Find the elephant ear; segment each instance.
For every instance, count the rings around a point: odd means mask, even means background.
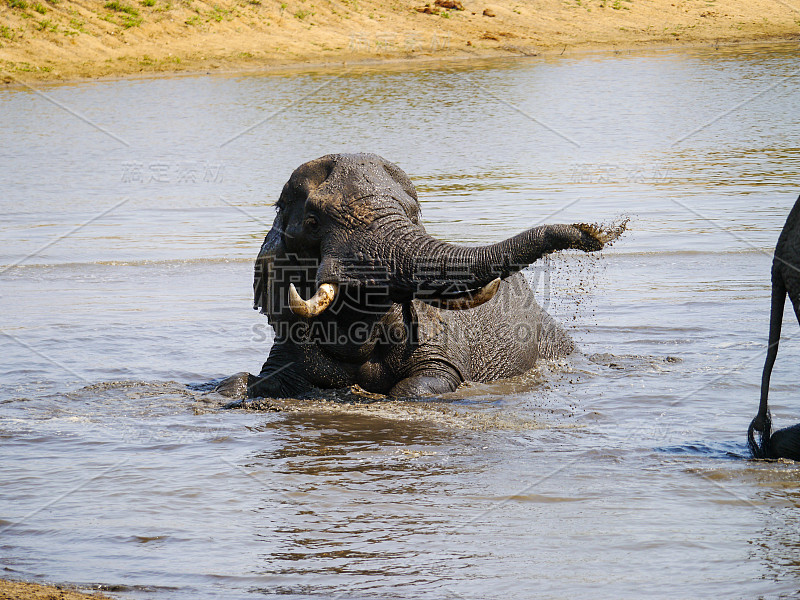
[[[272,227],[263,242],[254,266],[254,301],[253,308],[265,314],[270,315],[270,278],[272,274],[275,257],[285,254],[285,250],[281,233],[281,225],[280,216],[276,216]]]

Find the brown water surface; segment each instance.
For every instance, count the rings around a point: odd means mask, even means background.
[[[771,250],[800,188],[800,160],[796,46],[503,61],[433,68],[314,71],[264,76],[213,76],[58,85],[36,90],[0,90],[2,185],[0,243],[0,545],[5,577],[101,585],[124,598],[592,598],[789,597],[800,591],[797,539],[800,486],[796,464],[745,461],[744,433],[754,413],[767,336]],[[268,412],[222,411],[219,398],[185,386],[246,369],[257,372],[271,342],[265,319],[250,309],[252,261],[273,218],[272,204],[292,169],[308,159],[338,151],[373,151],[408,171],[419,190],[429,232],[463,244],[491,242],[541,222],[610,221],[622,214],[632,217],[627,235],[601,258],[566,253],[536,265],[529,275],[542,303],[570,328],[583,353],[539,368],[516,381],[467,386],[440,403],[287,401]],[[781,426],[799,421],[797,325],[788,314],[772,394],[775,421]]]

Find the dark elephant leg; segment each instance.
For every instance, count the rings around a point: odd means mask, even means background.
[[[237,398],[269,397],[276,398],[297,397],[316,389],[304,376],[303,367],[297,352],[282,344],[275,344],[272,349],[258,376],[246,372],[238,373],[222,381],[215,390],[224,395]]]
[[[300,352],[294,347],[288,344],[274,344],[269,356],[257,377],[253,377],[248,382],[248,397],[298,397],[317,388],[309,382],[305,375],[305,362]]]
[[[255,377],[247,372],[240,372],[223,379],[214,389],[214,391],[226,397],[241,399],[246,397],[250,378]]]
[[[790,265],[776,262],[772,274],[772,294],[768,351],[762,375],[761,398],[758,413],[751,423],[748,432],[748,443],[754,458],[786,458],[800,461],[800,424],[789,427],[773,432],[771,417],[768,405],[768,397],[771,373],[777,356],[786,296],[788,294],[798,320],[800,324],[800,274]],[[780,240],[775,256],[782,247]],[[760,439],[756,440],[756,432],[760,433]]]
[[[772,425],[768,405],[768,397],[771,375],[778,351],[786,296],[787,292],[779,269],[773,268],[772,281],[770,323],[767,354],[762,374],[760,403],[758,412],[748,428],[748,444],[754,458],[771,458],[769,446]],[[756,440],[755,432],[760,434],[760,439]]]
[[[408,397],[431,396],[452,392],[462,383],[463,379],[456,370],[446,365],[439,367],[427,368],[400,381],[390,391],[389,395],[393,397]]]
[[[769,458],[783,458],[800,461],[800,423],[795,425],[775,431],[768,438],[766,453]],[[800,324],[800,279],[796,272],[784,273],[784,284],[794,308],[795,314]],[[781,318],[783,312],[781,309]]]
[[[226,378],[213,389],[221,395],[241,401],[248,398],[261,397],[277,398],[299,396],[313,388],[309,386],[299,386],[292,388],[283,384],[275,375],[278,371],[270,369],[256,376],[247,372],[240,372]],[[297,391],[289,391],[295,389]]]

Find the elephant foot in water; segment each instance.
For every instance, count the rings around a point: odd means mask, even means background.
[[[249,372],[240,372],[223,379],[214,389],[214,391],[226,397],[237,400],[241,400],[247,398],[249,388],[255,378]]]

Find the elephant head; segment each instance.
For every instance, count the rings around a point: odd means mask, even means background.
[[[609,233],[586,224],[538,226],[491,246],[469,247],[446,243],[428,235],[420,220],[420,207],[414,186],[402,169],[374,154],[330,154],[306,163],[295,170],[284,187],[276,205],[277,214],[256,261],[254,284],[254,307],[269,315],[271,323],[288,319],[315,319],[329,311],[354,310],[384,312],[394,303],[405,303],[415,298],[444,309],[469,309],[491,299],[501,280],[553,251],[571,248],[594,252],[619,235],[622,229]]]

